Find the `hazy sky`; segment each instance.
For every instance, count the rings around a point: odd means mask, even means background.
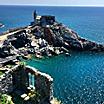
[[[53,5],[62,6],[60,5],[67,6],[65,5],[70,6],[75,5],[80,6],[78,5],[85,6],[83,5],[87,6],[85,5],[89,6],[93,6],[91,5],[96,6],[104,6],[104,0],[0,0],[0,5],[50,5],[48,6],[52,5],[55,6]]]

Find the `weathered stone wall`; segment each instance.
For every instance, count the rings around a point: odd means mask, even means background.
[[[36,80],[35,84],[35,88],[36,90],[41,96],[42,101],[45,101],[50,102],[50,101],[53,97],[53,78],[47,74],[45,73],[43,73],[39,71],[32,67],[28,66],[26,66],[25,69],[26,71],[30,72],[35,75],[35,80]]]
[[[16,66],[12,69],[12,73],[13,79],[12,78],[13,82],[13,86],[14,90],[16,89],[25,91],[27,89],[28,85],[28,76],[24,69],[24,67],[20,65],[21,66],[18,65]]]
[[[29,66],[18,65],[14,67],[10,70],[12,71],[7,71],[4,75],[0,77],[0,93],[8,93],[13,91],[18,90],[22,91],[26,93],[27,89],[28,91],[29,83],[29,78],[28,73],[32,73],[30,74],[34,75],[35,80],[34,82],[34,86],[35,90],[39,95],[40,96],[39,99],[41,102],[41,104],[45,104],[42,102],[46,102],[50,104],[50,100],[54,99],[53,98],[53,78],[47,74],[45,73],[43,73],[34,68]],[[31,103],[34,104],[38,104],[36,103]]]
[[[11,71],[7,71],[2,75],[0,77],[0,93],[9,93],[13,91],[13,87],[12,78]]]

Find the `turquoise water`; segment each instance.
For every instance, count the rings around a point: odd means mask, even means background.
[[[34,59],[27,61],[27,65],[28,64],[39,69],[40,70],[49,74],[54,78],[54,95],[63,101],[63,104],[102,104],[102,103],[104,100],[104,55],[103,53],[99,54],[95,53],[80,53],[72,52],[71,54],[71,58],[70,56],[68,57],[64,55],[57,56],[47,59],[40,60]]]
[[[61,100],[62,100],[63,104],[103,104],[104,100],[104,53],[76,52],[71,52],[71,56],[59,55],[61,56],[55,56],[51,58],[48,58],[40,60],[34,59],[27,61],[27,65],[28,64],[39,69],[40,70],[49,74],[54,78],[54,95]],[[85,8],[79,7],[48,7],[20,6],[0,6],[0,22],[4,23],[5,27],[4,28],[0,28],[0,32],[2,32],[10,28],[28,25],[32,20],[32,16],[31,14],[34,9],[36,9],[39,13],[40,14],[48,14],[55,15],[58,21],[62,22],[76,31],[82,36],[89,39],[100,43],[104,43],[104,8],[91,8],[83,7]]]

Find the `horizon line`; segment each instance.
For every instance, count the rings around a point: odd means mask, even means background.
[[[37,5],[29,4],[0,4],[0,6],[43,6],[56,7],[104,7],[104,5],[45,5],[35,4]]]

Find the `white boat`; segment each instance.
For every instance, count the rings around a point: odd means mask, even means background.
[[[71,56],[71,54],[69,53],[65,53],[66,56]]]
[[[0,24],[0,28],[3,28],[4,26],[1,22]]]

